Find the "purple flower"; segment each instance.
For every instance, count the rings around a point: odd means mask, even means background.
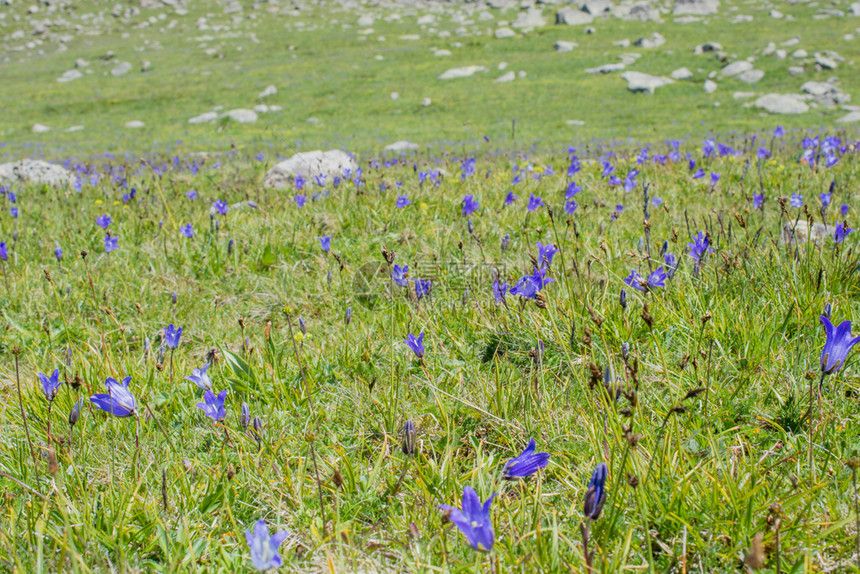
[[[63,252],[60,246],[56,246],[54,252],[56,258],[59,263],[61,261],[63,256]]]
[[[408,198],[407,195],[399,195],[397,199],[395,207],[399,209],[404,208],[412,203]]]
[[[0,258],[4,261],[8,260],[8,253],[7,246],[5,242],[0,242]]]
[[[713,252],[709,245],[709,240],[700,230],[697,235],[698,236],[693,237],[693,242],[687,244],[692,258],[697,262],[701,262],[707,253]]]
[[[571,182],[566,191],[565,195],[566,199],[570,199],[581,191],[582,187],[578,186],[575,182]]]
[[[430,280],[416,279],[414,281],[416,298],[419,300],[423,297],[429,295],[432,287],[432,284]]]
[[[803,206],[803,199],[801,194],[795,193],[791,197],[790,205],[794,208],[799,208]]]
[[[330,247],[331,237],[329,236],[323,236],[318,238],[322,249],[326,253],[330,251]]]
[[[559,250],[552,244],[543,245],[540,241],[537,242],[538,252],[538,259],[539,267],[542,268],[551,266],[553,257]]]
[[[424,354],[423,337],[424,336],[423,331],[416,337],[409,333],[404,341],[409,348],[413,351],[417,358],[423,358]]]
[[[265,157],[263,152],[261,152],[255,156],[256,160],[261,162],[264,160],[264,156]]]
[[[819,197],[820,200],[822,205],[822,209],[825,209],[830,205],[831,201],[831,193],[826,192],[822,192]]]
[[[535,453],[536,445],[533,437],[529,442],[525,450],[518,456],[508,461],[505,465],[502,476],[506,479],[524,478],[529,476],[548,464],[550,457],[549,453]]]
[[[846,204],[842,204],[840,208],[840,213],[842,217],[846,216],[849,210],[849,206]]]
[[[392,269],[391,276],[394,283],[401,287],[408,287],[408,281],[407,277],[408,271],[408,264],[401,267],[399,265],[395,264]]]
[[[246,541],[249,547],[253,566],[260,572],[281,567],[284,562],[278,552],[279,547],[289,535],[287,531],[281,531],[276,533],[270,537],[268,528],[265,521],[262,519],[255,523],[253,536],[250,531],[245,531]]]
[[[107,213],[97,217],[96,224],[106,230],[107,230],[110,225],[112,221],[111,217]]]
[[[703,169],[699,168],[692,175],[693,179],[700,179],[704,177],[705,173]]]
[[[764,160],[770,157],[770,155],[771,155],[769,150],[763,147],[762,147],[757,150],[756,156],[757,155],[758,160]]]
[[[665,287],[665,280],[668,279],[668,274],[665,272],[663,266],[651,272],[647,279],[643,278],[635,269],[631,270],[631,274],[623,281],[633,288],[640,291],[646,291],[658,287]]]
[[[211,380],[207,373],[210,363],[206,362],[201,369],[194,368],[191,375],[184,378],[184,379],[192,382],[201,389],[206,390],[211,390],[212,386]]]
[[[784,136],[785,132],[783,126],[777,126],[774,131],[773,133],[773,137],[776,138],[780,138]]]
[[[827,154],[825,164],[827,168],[829,168],[834,166],[839,162],[839,158],[832,154]]]
[[[468,216],[475,212],[479,207],[479,203],[475,199],[473,195],[465,195],[462,201],[462,213],[464,216]]]
[[[38,376],[41,382],[46,399],[50,402],[53,401],[62,383],[59,379],[59,370],[55,369],[50,377],[49,377],[42,373],[38,373]]]
[[[294,185],[297,190],[302,190],[304,186],[305,182],[303,177],[302,176],[297,174],[294,178]]]
[[[92,395],[90,399],[95,406],[100,409],[118,417],[126,417],[136,414],[137,409],[136,400],[132,393],[128,390],[128,386],[131,381],[131,377],[125,377],[121,383],[112,377],[108,377],[105,382],[108,393],[100,393]]]
[[[505,298],[507,293],[508,287],[508,283],[499,283],[498,279],[495,279],[492,286],[493,294],[495,302],[500,304],[505,302]]]
[[[844,363],[851,349],[860,341],[860,337],[851,338],[851,321],[845,320],[835,328],[829,319],[824,316],[820,316],[821,323],[824,327],[826,339],[825,344],[822,350],[820,363],[822,372],[828,375],[837,371]]]
[[[14,207],[11,207],[9,211],[10,215],[14,218],[16,218],[19,216],[19,212],[18,208],[13,206]]]
[[[351,323],[352,313],[351,307],[348,307],[345,312],[345,323],[347,327]]]
[[[529,212],[533,212],[540,206],[544,205],[542,198],[538,197],[531,193],[527,208]]]
[[[605,483],[608,472],[605,462],[597,465],[594,471],[585,496],[584,511],[585,516],[592,520],[598,519],[606,498]]]
[[[753,208],[756,209],[761,209],[765,200],[765,195],[763,194],[754,194],[753,197]]]
[[[189,200],[193,200],[197,199],[198,195],[197,191],[195,190],[190,190],[185,193],[185,195]]]
[[[306,201],[306,195],[301,194],[297,194],[294,199],[298,207],[301,208],[305,205]]]
[[[654,196],[652,199],[652,205],[656,208],[660,206],[663,202],[662,198],[658,196]]]
[[[565,212],[567,215],[571,215],[575,212],[578,207],[578,205],[576,201],[572,199],[565,202]]]
[[[226,416],[226,411],[224,407],[225,398],[228,392],[227,390],[221,391],[217,396],[210,390],[206,390],[203,398],[204,402],[198,403],[196,406],[204,411],[205,415],[209,417],[215,422],[220,422],[224,420]]]
[[[224,201],[219,199],[214,202],[213,206],[217,212],[221,215],[226,215],[228,211],[228,205]]]
[[[721,178],[721,176],[719,173],[711,172],[710,177],[711,175],[711,186],[715,186]]]
[[[186,225],[180,227],[180,231],[183,236],[187,238],[193,238],[194,232],[193,227],[191,223],[187,223]]]
[[[511,204],[518,200],[518,197],[511,191],[509,191],[504,201],[504,205],[506,206]]]
[[[545,286],[554,281],[552,278],[546,279],[546,268],[541,269],[535,268],[532,275],[526,275],[520,278],[513,288],[509,289],[509,293],[529,299],[535,299],[537,295]]]
[[[104,239],[104,248],[106,253],[109,253],[117,249],[118,249],[118,237],[112,237],[109,232]]]
[[[182,327],[176,327],[171,322],[164,330],[164,339],[165,343],[169,348],[174,349],[179,345],[182,332]]]
[[[834,243],[838,244],[842,243],[847,235],[854,231],[854,229],[849,227],[845,226],[843,222],[838,222],[835,228],[834,237]]]
[[[448,505],[438,505],[439,508],[448,512],[450,521],[454,523],[465,536],[473,549],[485,552],[491,551],[494,543],[494,536],[490,514],[490,508],[495,492],[482,504],[477,494],[472,487],[466,486],[463,491],[462,510]]]

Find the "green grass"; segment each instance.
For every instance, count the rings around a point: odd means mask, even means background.
[[[610,470],[604,514],[590,527],[595,570],[736,572],[757,533],[763,534],[766,570],[777,571],[775,518],[780,518],[781,572],[855,571],[856,509],[849,460],[858,455],[856,361],[824,381],[821,418],[813,405],[814,460],[809,468],[809,384],[816,382],[824,336],[817,315],[831,301],[834,321],[858,317],[855,233],[838,250],[830,243],[791,250],[775,241],[784,222],[775,198],[799,190],[815,211],[816,197],[835,178],[834,207],[846,203],[857,212],[858,162],[848,153],[836,167],[816,172],[796,164],[796,148],[788,147],[762,166],[766,210],[751,211],[748,196],[760,189],[756,164],[746,171],[744,158],[705,160],[705,168],[723,174],[715,190],[691,179],[686,164],[646,164],[634,193],[605,186],[598,163],[583,163],[579,208],[571,219],[562,214],[567,156],[551,154],[532,158],[534,168],[552,167],[557,174],[513,186],[520,202],[501,210],[516,158],[503,154],[480,155],[476,175],[461,182],[456,160],[440,164],[450,174],[439,187],[419,186],[411,167],[366,168],[363,188],[345,184],[298,210],[290,192],[274,192],[258,186],[264,167],[240,154],[193,176],[175,169],[158,178],[144,168],[129,178],[138,195],[126,205],[107,178],[79,193],[34,188],[18,189],[20,217],[1,219],[11,255],[2,265],[9,286],[0,291],[3,398],[0,471],[20,482],[1,477],[0,568],[9,571],[244,571],[251,568],[243,532],[261,518],[292,535],[282,548],[286,571],[584,571],[580,534],[584,493],[595,464],[606,462]],[[435,506],[458,502],[466,484],[484,497],[500,491],[491,509],[497,541],[491,554],[474,553]],[[649,267],[641,213],[643,184],[665,201],[648,219],[655,264],[663,240],[682,263],[673,279],[646,296],[628,288],[626,311],[617,303],[624,276]],[[544,309],[509,296],[506,307],[492,303],[491,269],[510,283],[529,271],[536,240],[558,244]],[[110,376],[127,376],[140,404],[140,447],[135,449],[135,420],[109,418],[85,400]],[[218,362],[209,370],[216,390],[228,389],[226,428],[230,439],[195,407],[201,393],[183,378],[214,352]],[[530,437],[553,458],[546,470],[517,484],[500,480],[503,463],[520,452]],[[417,303],[388,283],[383,247],[415,277],[433,279],[433,294]],[[35,376],[58,367],[65,382],[52,408],[52,455],[48,455],[48,406]],[[687,253],[688,227],[709,232],[716,249],[697,274]],[[400,452],[400,428],[408,418],[418,425],[418,453],[409,459]],[[109,212],[120,249],[105,255],[95,218]],[[211,224],[208,205],[216,199],[256,202],[258,209],[234,208]],[[243,400],[264,425],[260,445],[239,424]],[[613,403],[601,383],[607,366],[625,390],[639,389]],[[163,350],[163,328],[170,322],[185,328],[176,354]],[[401,340],[425,332],[426,367],[416,361]],[[471,235],[459,204],[467,192],[480,200]],[[85,403],[68,445],[67,413],[79,398]],[[524,204],[532,191],[553,207],[528,214]],[[397,193],[407,193],[413,204],[400,211],[393,208]],[[316,238],[332,235],[332,252],[325,257]],[[19,378],[29,427],[24,427],[18,403]],[[195,237],[186,240],[177,229],[190,221]],[[633,160],[615,159],[619,174],[626,174]],[[540,339],[546,347],[540,363],[531,356]],[[629,369],[620,355],[623,341],[630,343]],[[52,256],[56,241],[66,252],[61,264]],[[626,206],[617,221],[609,220],[617,202]],[[184,198],[189,187],[199,191],[197,201]],[[708,391],[685,400],[688,391],[702,387]],[[32,460],[25,429],[39,454]]]
[[[76,35],[65,52],[56,52],[57,43],[46,40],[43,57],[27,52],[9,52],[10,62],[2,65],[4,88],[1,95],[0,141],[7,142],[6,155],[15,159],[35,145],[50,157],[115,152],[148,152],[168,146],[190,151],[223,149],[231,144],[301,149],[334,146],[357,152],[379,152],[384,145],[404,138],[439,150],[481,140],[483,135],[508,146],[541,146],[606,139],[654,141],[670,137],[699,137],[705,133],[745,133],[779,124],[806,129],[830,123],[844,113],[838,110],[814,110],[799,116],[767,117],[731,97],[734,91],[797,93],[804,82],[838,76],[845,93],[860,94],[860,75],[856,74],[857,42],[841,39],[860,24],[856,18],[812,20],[819,8],[798,4],[787,9],[797,20],[773,20],[764,8],[726,4],[719,15],[695,24],[678,24],[668,15],[663,23],[596,20],[596,34],[586,35],[582,28],[550,25],[513,39],[498,40],[486,35],[458,37],[449,16],[441,16],[435,29],[453,32],[450,38],[438,38],[415,24],[419,12],[406,12],[401,21],[376,20],[373,33],[360,37],[356,23],[359,13],[329,7],[286,16],[248,9],[238,25],[215,4],[194,2],[185,17],[167,12],[166,22],[177,20],[175,28],[163,32],[164,23],[142,29],[132,26],[161,11],[147,11],[124,24],[109,15],[109,4],[81,3],[52,34],[68,34],[80,15],[98,10],[107,18],[100,27],[87,20],[86,30],[101,30],[99,35]],[[693,56],[693,47],[705,41],[721,42],[732,59],[759,56],[769,41],[780,43],[797,35],[810,55],[821,49],[837,50],[846,60],[837,70],[816,72],[809,64],[805,75],[790,78],[786,68],[797,61],[762,57],[755,64],[767,74],[755,87],[731,79],[722,81],[716,94],[705,95],[701,86],[707,74],[723,66],[713,55]],[[619,74],[597,77],[584,73],[586,68],[618,61],[618,54],[637,51],[642,57],[631,69],[664,76],[682,65],[694,71],[695,79],[662,88],[653,96],[630,94]],[[187,120],[219,104],[227,109],[255,106],[257,94],[271,83],[280,91],[265,103],[284,106],[284,112],[264,114],[252,125],[188,124]],[[656,31],[664,35],[668,42],[657,49],[618,48],[612,43],[625,37],[632,41]],[[435,78],[449,67],[484,64],[490,71],[468,79],[440,81]],[[81,57],[91,62],[92,74],[66,85],[54,81]],[[512,71],[526,71],[529,76],[509,84],[493,84],[503,60]],[[6,9],[4,33],[14,30],[11,15],[24,15],[26,5],[18,3]],[[131,61],[135,70],[116,79],[107,73],[119,61]],[[552,50],[556,40],[575,40],[580,47],[560,55]],[[197,30],[197,18],[208,15],[209,26],[227,25],[230,31]],[[216,56],[206,55],[198,38],[207,35],[217,38],[204,44],[217,50]],[[30,127],[37,122],[54,127],[48,134],[33,134]],[[147,127],[135,131],[122,127],[128,120],[143,120]],[[432,57],[432,47],[451,49],[451,57]],[[515,12],[492,11],[497,20],[514,20]],[[730,23],[736,14],[754,15],[754,22]],[[484,32],[495,24],[477,21],[471,28]],[[138,72],[144,58],[153,62],[150,72]],[[85,125],[85,130],[73,133],[58,131],[74,125]],[[110,50],[116,55],[112,64],[100,60]],[[401,40],[399,36],[418,33],[420,41]],[[567,126],[570,119],[586,121],[585,127]],[[419,105],[426,96],[434,101],[430,108]],[[306,123],[311,116],[320,119],[319,125]],[[389,97],[394,90],[401,95],[396,102]],[[31,37],[9,43],[20,46]],[[544,11],[552,22],[552,8]]]

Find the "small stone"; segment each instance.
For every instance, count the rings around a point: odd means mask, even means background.
[[[710,80],[706,80],[704,84],[704,89],[705,93],[709,94],[713,93],[717,90],[718,86],[714,81]]]
[[[188,121],[189,124],[197,124],[210,122],[215,120],[218,118],[218,114],[214,112],[207,112],[200,115],[190,118]]]
[[[258,94],[258,99],[261,99],[277,94],[278,91],[276,86],[272,85],[268,85],[263,91]]]
[[[137,120],[134,120],[127,122],[124,124],[126,128],[133,129],[137,129],[142,128],[145,126],[144,122]]]
[[[579,46],[576,42],[566,41],[557,41],[554,46],[555,51],[559,53],[571,52],[575,48]]]
[[[516,75],[512,70],[499,77],[494,80],[495,83],[505,83],[514,81],[516,79]]]
[[[497,39],[503,39],[516,37],[516,33],[512,29],[505,27],[495,29],[494,36]]]
[[[693,73],[686,67],[682,67],[671,72],[670,77],[676,80],[684,80],[689,79],[693,77]]]
[[[50,127],[42,124],[37,123],[32,126],[32,132],[35,133],[44,133],[50,131],[51,129]]]
[[[133,66],[128,62],[122,62],[112,69],[110,72],[113,76],[118,77],[122,76],[132,70]]]

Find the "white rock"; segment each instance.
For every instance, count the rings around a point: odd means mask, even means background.
[[[133,121],[129,121],[124,124],[126,128],[133,129],[137,129],[142,128],[145,126],[144,122],[137,120],[131,120]]]
[[[499,77],[494,80],[495,83],[504,83],[513,81],[516,79],[516,75],[512,70]]]
[[[774,114],[800,114],[808,111],[809,107],[800,95],[790,94],[775,94],[771,93],[760,97],[754,102],[755,107],[762,109]]]
[[[249,109],[236,109],[225,112],[222,116],[238,123],[253,123],[257,121],[258,117],[257,113]]]
[[[706,80],[704,84],[704,92],[710,94],[716,92],[718,86],[715,81],[710,80]]]
[[[274,166],[267,174],[264,180],[264,186],[283,190],[293,178],[298,175],[307,181],[311,181],[318,175],[324,175],[328,180],[336,176],[343,176],[344,170],[354,170],[358,167],[354,160],[345,152],[338,150],[332,150],[326,151],[316,150],[296,154],[290,158]]]
[[[556,12],[556,24],[561,24],[573,26],[585,25],[593,22],[593,17],[590,15],[576,8],[564,8]]]
[[[837,119],[836,122],[841,123],[855,123],[860,122],[860,111],[853,111],[848,114]]]
[[[10,185],[18,183],[26,183],[45,184],[55,186],[69,186],[73,181],[72,174],[61,166],[39,160],[26,159],[19,161],[0,164],[0,185]]]
[[[395,101],[399,99],[399,97],[400,97],[398,92],[392,92],[390,95],[390,99]]]
[[[83,77],[83,75],[80,71],[76,69],[72,69],[67,71],[63,73],[61,77],[57,78],[57,82],[61,83],[65,83],[70,82]]]
[[[575,42],[565,41],[557,41],[554,46],[555,51],[559,53],[563,53],[571,51],[579,45]]]
[[[804,67],[798,66],[790,66],[788,69],[790,76],[796,76],[804,73],[805,71]]]
[[[623,71],[627,66],[623,63],[615,63],[611,64],[606,64],[598,67],[592,68],[588,68],[584,71],[589,74],[606,74],[614,72]]]
[[[365,28],[373,26],[374,22],[373,16],[369,15],[363,15],[358,19],[357,26]]]
[[[634,45],[639,47],[646,48],[655,48],[665,44],[666,40],[662,35],[655,31],[650,37],[637,39],[634,43]]]
[[[42,124],[37,123],[32,126],[32,132],[35,133],[44,133],[50,131],[51,129],[50,127]]]
[[[113,76],[118,77],[122,76],[132,70],[132,65],[128,62],[122,62],[109,71]]]
[[[452,52],[448,50],[444,49],[439,49],[441,50],[437,50],[434,52],[434,56],[440,57],[447,56],[451,56]]]
[[[687,15],[700,16],[712,15],[717,13],[719,6],[719,0],[675,0],[673,14],[677,16]]]
[[[446,80],[470,77],[479,72],[484,72],[488,70],[483,66],[478,66],[474,65],[472,66],[468,66],[450,69],[438,76],[438,80]]]
[[[266,113],[271,110],[270,109],[268,105],[263,104],[260,104],[256,105],[252,108],[254,112],[258,113]]]
[[[407,141],[397,141],[384,147],[384,151],[404,152],[407,151],[419,149],[419,145],[415,143]]]
[[[263,90],[259,95],[258,93],[258,99],[265,98],[277,94],[278,91],[276,86],[270,85]]]
[[[505,27],[495,29],[494,36],[497,39],[504,39],[509,38],[516,37],[516,33],[512,29]]]
[[[540,9],[531,9],[519,13],[516,20],[511,25],[511,27],[520,29],[529,28],[541,27],[546,25],[546,19],[544,18]]]
[[[432,103],[432,102],[431,98],[427,97],[426,97],[422,100],[421,105],[423,107],[429,107]]]
[[[676,80],[684,80],[689,79],[693,77],[693,73],[686,67],[682,67],[671,72],[670,77]]]
[[[189,124],[197,124],[211,122],[218,118],[218,114],[215,112],[207,112],[191,118],[188,121]]]
[[[665,85],[675,83],[672,79],[656,76],[634,71],[628,71],[621,74],[621,78],[625,79],[628,84],[627,86],[628,90],[635,93],[638,92],[653,94],[656,89]]]
[[[70,133],[80,131],[84,129],[84,125],[74,125],[76,126],[71,126],[65,130],[65,131]]]
[[[722,76],[727,77],[733,77],[738,75],[742,73],[753,69],[753,64],[749,62],[745,61],[736,61],[724,67],[720,72]]]
[[[760,81],[764,76],[764,71],[755,69],[751,69],[741,73],[736,76],[735,79],[750,84],[754,84]]]

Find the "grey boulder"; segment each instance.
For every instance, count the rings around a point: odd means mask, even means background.
[[[326,151],[317,150],[298,153],[288,159],[274,166],[266,175],[264,181],[264,186],[282,190],[298,175],[308,182],[319,175],[329,178],[337,176],[343,176],[345,170],[354,170],[358,167],[354,160],[346,153],[340,150],[332,150]]]
[[[7,185],[26,183],[44,184],[55,186],[69,186],[73,181],[72,174],[61,166],[39,160],[25,159],[20,161],[0,164],[0,184]]]

